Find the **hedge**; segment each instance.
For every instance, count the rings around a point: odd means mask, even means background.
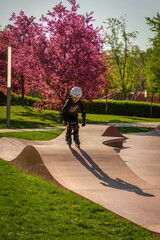
[[[6,97],[3,92],[0,91],[0,106],[6,105],[7,99],[6,101]]]
[[[107,103],[107,108],[106,106],[106,102],[105,100],[101,101],[97,100],[92,101],[94,102],[84,101],[85,108],[87,113],[100,114],[119,115],[126,116],[147,117],[160,118],[160,104],[154,104],[153,102],[152,109],[152,115],[151,117],[150,111],[151,107],[151,103],[145,102],[124,101],[112,100],[108,100]],[[34,103],[39,102],[40,102],[40,99],[27,96],[25,96],[24,106],[33,106]],[[20,96],[16,94],[12,93],[11,100],[11,105],[20,105],[21,103],[21,96]],[[1,91],[0,93],[0,106],[5,105],[6,105],[6,97]]]
[[[24,105],[27,106],[33,106],[34,103],[39,102],[40,102],[40,99],[38,98],[27,96],[25,94],[24,101]],[[11,96],[11,105],[21,105],[22,99],[22,97],[21,96],[14,93],[12,93]],[[2,91],[1,93],[0,91],[0,106],[6,105],[7,103],[7,98]]]
[[[102,114],[117,115],[128,116],[147,117],[160,118],[160,104],[154,104],[153,102],[152,109],[152,115],[151,117],[150,111],[151,107],[151,103],[145,102],[124,101],[110,100],[107,101],[107,106],[105,100],[103,101],[98,101],[96,100],[92,102],[85,101],[84,103],[86,110],[87,113]]]

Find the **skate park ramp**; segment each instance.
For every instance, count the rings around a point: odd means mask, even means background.
[[[4,159],[8,161],[29,174],[34,174],[52,182],[57,185],[76,193],[81,196],[101,205],[119,216],[129,220],[135,224],[142,226],[157,234],[160,234],[160,191],[158,173],[160,166],[160,132],[154,131],[144,134],[129,134],[124,136],[107,136],[107,126],[103,125],[88,125],[80,130],[80,135],[81,147],[79,149],[72,144],[71,148],[65,144],[65,131],[57,138],[53,140],[37,142],[4,137],[0,139],[0,158]],[[137,155],[137,146],[131,151],[134,141],[143,142],[143,149],[147,143],[146,149],[150,148],[149,142],[142,140],[149,137],[153,143],[155,154],[149,157],[148,152],[144,150],[142,155],[138,149],[139,155]],[[125,141],[121,149],[119,155],[114,149],[119,143]],[[154,160],[156,156],[156,165],[157,173],[154,177]],[[148,154],[147,161],[144,163],[145,153]],[[146,175],[141,171],[147,167]],[[111,142],[114,147],[107,146]],[[149,151],[152,153],[152,149]],[[133,141],[133,136],[135,137]]]

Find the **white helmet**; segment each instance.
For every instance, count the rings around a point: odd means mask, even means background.
[[[70,93],[72,97],[79,98],[83,97],[82,96],[82,90],[78,87],[74,87],[71,89],[71,93]]]

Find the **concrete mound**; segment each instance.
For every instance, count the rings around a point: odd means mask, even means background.
[[[119,130],[114,126],[108,126],[102,135],[103,136],[108,137],[112,137],[111,139],[105,142],[105,146],[106,145],[113,147],[118,147],[118,148],[123,146],[123,143],[127,138],[119,132]],[[117,139],[113,139],[116,137],[117,137]]]
[[[27,145],[23,150],[17,157],[10,162],[13,165],[17,167],[23,171],[29,174],[35,175],[40,177],[45,180],[48,180],[55,184],[55,185],[63,187],[55,180],[55,179],[51,174],[47,168],[39,153],[34,146],[30,145]]]
[[[159,125],[155,128],[155,132],[156,130],[159,134],[160,132],[160,125]]]
[[[108,126],[105,131],[102,135],[103,136],[119,137],[124,137],[122,138],[127,139],[125,136],[120,133],[118,129],[114,126]]]

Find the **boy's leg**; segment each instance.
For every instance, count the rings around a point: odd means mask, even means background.
[[[74,127],[74,132],[73,133],[74,137],[74,141],[78,143],[80,143],[79,140],[79,127],[78,122]]]
[[[74,121],[75,123],[73,127],[74,131],[73,130],[73,135],[75,143],[79,144],[80,143],[79,140],[79,130],[78,119],[78,115],[77,115],[75,116],[74,117]]]
[[[72,126],[68,126],[70,127],[67,127],[66,136],[66,141],[73,141],[71,140]]]

